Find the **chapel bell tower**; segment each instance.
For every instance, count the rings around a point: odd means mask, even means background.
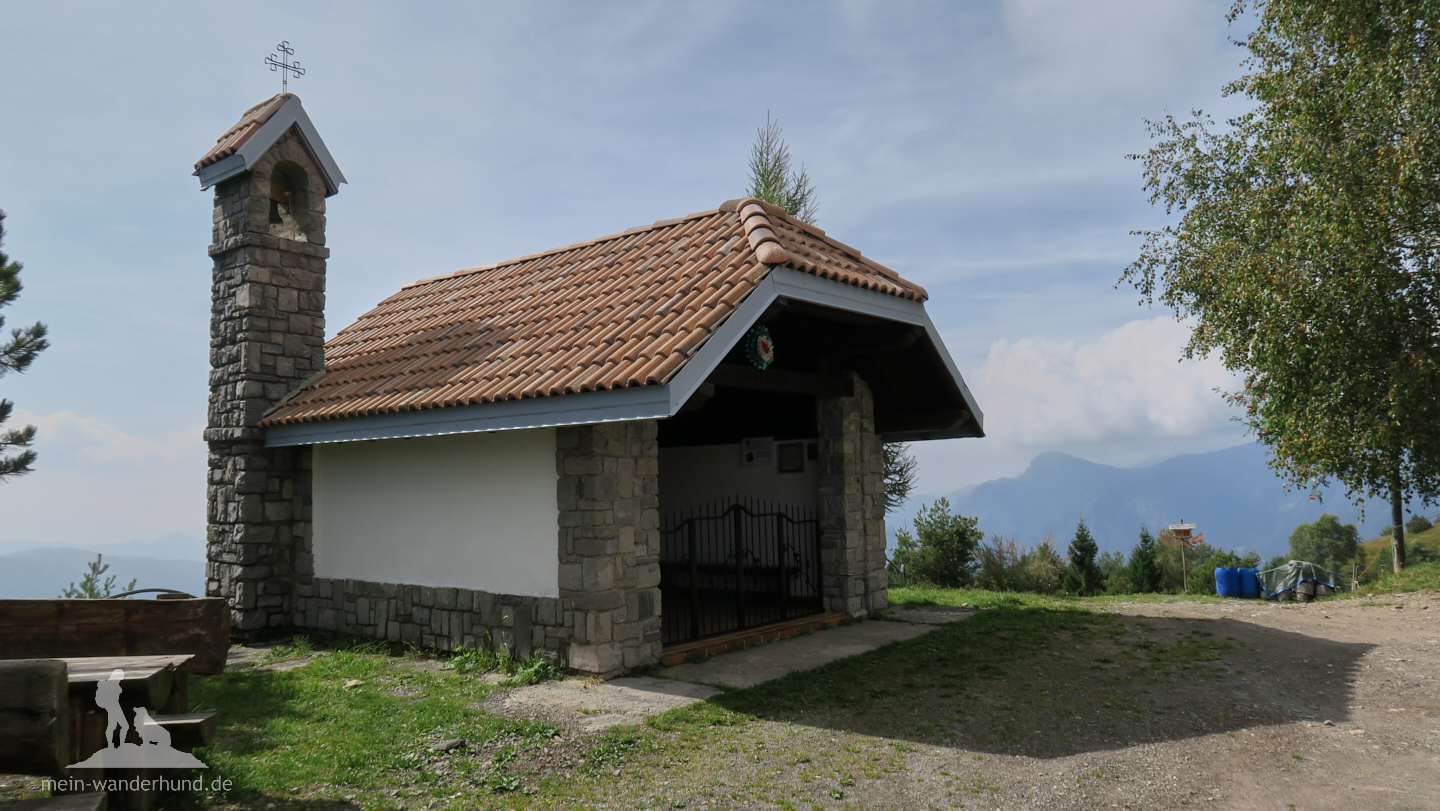
[[[310,453],[308,448],[265,448],[261,418],[307,379],[323,371],[326,258],[325,204],[345,180],[295,94],[283,93],[250,108],[194,166],[203,189],[214,187],[212,301],[208,425],[204,435],[209,447],[207,526],[207,596],[226,597],[232,609],[232,628],[243,633],[293,624],[293,595],[310,588]]]

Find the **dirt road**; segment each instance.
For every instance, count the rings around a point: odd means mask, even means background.
[[[943,680],[913,679],[860,712],[845,708],[772,713],[687,748],[669,748],[624,770],[625,779],[594,799],[610,808],[1028,808],[1440,809],[1440,599],[1412,594],[1389,599],[1286,606],[1258,602],[1129,604],[1103,606],[1082,629],[1058,635],[986,679],[952,691]],[[924,644],[929,634],[898,646]]]

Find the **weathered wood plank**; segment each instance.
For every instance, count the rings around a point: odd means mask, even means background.
[[[229,642],[229,612],[223,598],[198,598],[171,600],[101,599],[46,599],[0,600],[0,659],[53,658],[165,654],[190,654],[194,657],[187,666],[190,671],[204,676],[223,673]]]
[[[66,662],[58,660],[0,660],[0,762],[8,772],[36,775],[59,775],[69,763],[69,705]]]
[[[58,659],[19,659],[15,660],[0,660],[0,708],[38,712],[53,712],[63,704],[67,694],[68,667],[65,661]]]
[[[169,715],[155,715],[151,718],[170,733],[172,746],[177,750],[190,751],[196,748],[210,745],[218,728],[218,719],[215,712]]]
[[[67,795],[23,800],[0,801],[0,811],[109,811],[108,796],[103,792]]]
[[[134,702],[149,708],[159,708],[168,705],[174,682],[176,668],[184,666],[191,657],[187,655],[95,657],[67,658],[63,660],[68,666],[69,694],[77,699],[94,702],[96,683],[108,679],[115,668],[123,670],[122,694]]]

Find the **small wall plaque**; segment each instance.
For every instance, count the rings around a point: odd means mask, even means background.
[[[795,473],[804,472],[806,455],[804,443],[784,443],[776,446],[779,473]]]
[[[741,462],[742,466],[773,466],[775,462],[775,446],[773,437],[742,438],[742,453]]]

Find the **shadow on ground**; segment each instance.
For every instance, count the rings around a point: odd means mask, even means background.
[[[1350,689],[1361,657],[1374,646],[1335,642],[1231,620],[1135,617],[1041,608],[997,608],[929,633],[749,689],[728,691],[710,702],[763,718],[998,754],[1057,757],[1218,733],[1295,720],[1347,722]]]

